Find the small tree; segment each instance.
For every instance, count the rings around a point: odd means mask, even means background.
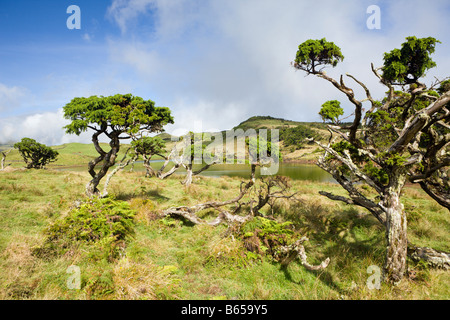
[[[334,124],[336,125],[340,123],[339,117],[343,115],[344,114],[344,110],[340,107],[340,102],[336,100],[332,100],[328,101],[323,104],[319,114],[324,122],[329,121]]]
[[[131,144],[135,154],[138,156],[142,156],[143,160],[144,160],[143,164],[146,169],[146,177],[151,177],[156,175],[155,170],[151,167],[150,163],[151,159],[154,155],[158,155],[164,158],[166,158],[162,155],[165,151],[165,144],[164,140],[159,137],[144,137],[134,141]]]
[[[328,125],[329,131],[333,133],[327,146],[317,142],[326,152],[319,160],[318,165],[331,174],[334,178],[348,193],[348,197],[336,195],[326,192],[319,192],[328,198],[363,207],[370,211],[385,228],[387,245],[384,276],[387,281],[395,283],[403,278],[406,267],[406,259],[408,250],[407,229],[407,216],[400,198],[403,187],[408,180],[430,187],[426,190],[441,204],[449,208],[450,189],[448,176],[450,132],[450,91],[446,82],[442,82],[437,93],[433,89],[440,81],[429,87],[419,81],[428,69],[436,65],[429,57],[438,41],[432,37],[420,39],[408,37],[402,47],[385,54],[383,67],[376,70],[372,64],[372,72],[388,90],[387,95],[380,101],[374,99],[366,85],[350,74],[346,75],[363,88],[366,95],[365,99],[357,99],[352,89],[345,85],[342,74],[338,82],[321,70],[316,69],[317,65],[335,65],[342,56],[339,49],[332,43],[314,40],[308,40],[300,45],[293,67],[326,80],[346,96],[355,107],[353,124],[346,127]],[[439,258],[437,264],[449,267],[449,255],[433,251]],[[369,196],[361,188],[361,182],[372,189],[374,195]],[[372,107],[363,115],[363,101],[368,101]],[[324,104],[320,114],[329,115],[328,105]],[[396,90],[394,86],[400,86],[400,90]],[[341,141],[336,142],[337,136]]]
[[[249,160],[251,167],[251,180],[255,183],[256,175],[256,166],[263,166],[269,164],[273,161],[280,162],[281,160],[281,154],[279,151],[279,145],[276,143],[272,144],[272,142],[264,138],[260,135],[256,136],[251,136],[246,139],[246,144],[248,148]],[[261,156],[264,152],[265,156]]]
[[[88,170],[92,178],[86,187],[86,194],[90,197],[94,195],[101,195],[97,187],[103,177],[106,175],[109,168],[114,165],[120,148],[120,140],[129,139],[138,135],[143,132],[159,132],[163,131],[163,126],[169,123],[174,123],[169,108],[165,107],[156,107],[154,102],[150,100],[146,100],[129,94],[124,95],[118,94],[113,96],[105,97],[92,96],[88,98],[75,98],[64,107],[64,117],[71,120],[71,123],[65,127],[67,133],[78,135],[88,129],[93,130],[92,141],[99,156],[88,163]],[[109,140],[109,144],[111,148],[107,153],[100,145],[99,140],[100,135],[105,135]],[[96,166],[101,163],[101,168],[95,172]]]
[[[58,154],[58,152],[47,146],[43,144],[37,142],[33,139],[29,138],[23,138],[20,142],[14,144],[14,148],[18,149],[19,153],[23,158],[27,166],[27,169],[35,168],[36,169],[41,169],[45,167],[48,163],[56,161]]]
[[[208,169],[215,164],[224,160],[205,152],[206,150],[205,137],[206,133],[198,133],[188,132],[190,133],[182,138],[184,142],[183,153],[182,157],[181,164],[186,170],[186,175],[185,180],[181,183],[188,187],[192,182],[193,176],[197,175],[204,171]],[[195,171],[193,170],[193,166],[196,161],[203,165],[201,168]],[[207,157],[209,161],[210,159],[209,163],[204,163],[204,161]],[[198,156],[198,159],[194,158]]]

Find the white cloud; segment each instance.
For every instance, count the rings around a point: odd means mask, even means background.
[[[319,39],[325,37],[342,48],[345,59],[337,68],[326,71],[335,78],[348,72],[367,84],[375,97],[382,97],[385,89],[371,72],[370,63],[381,66],[383,53],[397,47],[410,35],[427,36],[437,34],[450,40],[444,32],[448,27],[442,0],[433,7],[418,1],[403,1],[381,5],[382,30],[368,30],[366,24],[367,14],[366,9],[374,1],[317,1],[311,2],[291,0],[279,1],[250,0],[246,1],[204,1],[200,2],[144,0],[115,0],[109,11],[123,31],[140,16],[151,14],[155,22],[153,34],[140,36],[136,31],[131,39],[110,40],[111,55],[115,62],[129,66],[134,69],[140,83],[158,94],[165,104],[174,110],[175,122],[192,123],[194,114],[197,120],[215,127],[229,128],[254,115],[268,115],[306,121],[319,121],[318,112],[322,103],[330,99],[340,99],[348,115],[352,112],[351,104],[329,82],[296,71],[288,64],[294,59],[298,44],[308,39]],[[441,71],[448,65],[445,47],[438,48],[442,62],[436,59]],[[354,88],[360,98],[364,98],[364,91],[351,79],[344,77],[347,84]],[[232,111],[227,106],[240,106]],[[425,10],[427,18],[421,17]],[[121,51],[116,48],[128,48]]]
[[[49,112],[34,114],[22,117],[18,117],[0,118],[0,143],[15,142],[19,141],[23,138],[26,137],[34,139],[39,142],[48,145],[58,145],[71,142],[89,142],[89,133],[84,133],[79,136],[65,134],[63,127],[69,123],[68,121],[63,118],[63,112],[60,108],[57,112]]]
[[[27,95],[28,91],[24,88],[15,86],[9,87],[1,83],[0,84],[0,112],[7,111],[21,106],[23,98]]]
[[[88,42],[90,42],[92,40],[92,36],[88,33],[84,33],[82,37],[83,39],[84,40]]]
[[[121,29],[122,33],[126,33],[129,23],[134,20],[138,16],[146,12],[151,6],[154,1],[152,0],[114,0],[110,6],[107,11],[108,15],[113,18]]]
[[[347,115],[352,112],[351,103],[328,82],[293,69],[290,65],[300,43],[308,39],[326,38],[341,47],[345,60],[336,67],[327,69],[328,74],[336,78],[348,72],[367,84],[375,97],[382,97],[385,90],[370,71],[370,63],[381,66],[383,53],[399,46],[408,35],[433,36],[444,42],[437,46],[433,58],[439,67],[429,73],[429,78],[448,76],[442,72],[450,69],[450,61],[446,54],[450,49],[449,25],[444,1],[435,1],[431,7],[427,2],[413,1],[380,2],[382,23],[381,30],[368,30],[366,26],[367,8],[374,1],[332,1],[318,0],[311,2],[292,0],[203,1],[185,0],[113,0],[106,14],[120,27],[121,35],[109,35],[105,50],[101,55],[110,54],[104,65],[97,68],[82,68],[74,74],[55,74],[45,82],[44,89],[34,93],[33,105],[49,105],[59,108],[76,96],[107,95],[118,93],[133,93],[172,109],[176,124],[167,126],[167,132],[193,129],[194,123],[201,123],[205,131],[227,130],[253,115],[267,115],[302,121],[320,121],[318,113],[321,103],[334,98],[341,101]],[[33,135],[50,143],[83,140],[79,137],[64,135],[61,110],[33,115],[0,119],[0,139],[7,137],[19,138]],[[0,84],[0,109],[25,106],[22,100],[29,91],[20,87],[10,87]],[[356,83],[344,76],[347,85],[355,89],[358,98],[364,98],[364,92]],[[89,143],[90,134],[83,141]],[[86,34],[86,42],[91,34]]]

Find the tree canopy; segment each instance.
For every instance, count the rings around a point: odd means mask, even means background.
[[[115,136],[126,132],[128,136],[122,136],[121,139],[126,139],[142,130],[153,132],[162,131],[163,126],[169,123],[173,123],[173,119],[169,108],[165,107],[156,107],[152,100],[148,100],[129,94],[117,94],[117,95],[105,97],[92,96],[88,98],[75,98],[64,107],[64,117],[72,122],[65,127],[66,133],[78,135],[89,128],[101,133],[105,133],[108,137],[114,132]]]
[[[334,124],[338,124],[340,122],[339,117],[343,115],[344,111],[340,105],[340,102],[336,100],[331,100],[329,101],[328,101],[323,104],[319,114],[324,122],[329,121]]]
[[[39,169],[44,168],[48,163],[56,161],[57,157],[59,153],[55,150],[30,138],[24,138],[19,142],[13,145],[17,149],[27,165],[28,170],[32,168]]]
[[[299,45],[294,64],[297,68],[301,69],[310,73],[318,72],[317,67],[327,65],[336,66],[338,62],[343,60],[344,58],[339,47],[332,42],[328,42],[325,38],[318,40],[308,40]]]
[[[417,82],[419,78],[423,77],[428,69],[435,67],[436,63],[432,60],[430,56],[435,50],[435,44],[441,42],[432,37],[420,38],[419,39],[414,36],[405,38],[407,41],[402,44],[400,49],[396,49],[384,54],[384,63],[382,69],[382,75],[383,79],[392,83],[403,84],[409,84]]]
[[[161,132],[166,124],[174,122],[169,108],[165,107],[156,107],[152,100],[148,100],[129,94],[117,94],[117,95],[105,97],[92,96],[88,98],[75,98],[63,108],[65,118],[71,120],[71,123],[64,127],[67,133],[78,135],[89,129],[93,130],[92,140],[99,157],[93,160],[89,164],[89,172],[92,179],[86,187],[86,194],[90,196],[100,193],[97,187],[100,181],[106,174],[109,168],[114,165],[118,153],[120,149],[120,139],[138,139],[145,132],[149,133],[154,132]],[[102,149],[99,143],[99,136],[105,134],[110,140],[109,144],[111,149],[107,152]],[[96,172],[94,167],[103,161],[101,169]]]

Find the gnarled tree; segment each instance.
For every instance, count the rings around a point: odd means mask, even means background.
[[[345,95],[354,108],[352,124],[346,127],[335,124],[328,126],[332,136],[328,145],[317,142],[326,152],[318,161],[319,166],[331,174],[334,178],[348,193],[346,197],[324,192],[320,193],[331,199],[363,207],[372,213],[385,228],[386,238],[386,257],[384,269],[384,279],[395,284],[402,279],[405,271],[408,245],[407,234],[407,216],[400,199],[401,191],[407,181],[418,182],[437,201],[448,208],[449,191],[448,176],[450,131],[449,127],[450,111],[450,91],[445,82],[437,82],[429,87],[419,81],[428,69],[436,65],[430,58],[438,41],[432,37],[420,39],[408,37],[402,47],[385,54],[383,67],[376,69],[372,64],[371,71],[387,89],[387,96],[379,101],[373,98],[367,86],[352,75],[345,74],[365,91],[365,99],[357,99],[353,90],[345,84],[343,76],[337,81],[321,70],[317,70],[317,66],[335,65],[344,58],[339,48],[331,42],[324,40],[308,40],[300,45],[293,67],[326,80]],[[374,192],[372,198],[361,191],[362,184],[370,187]],[[335,117],[322,107],[322,114],[329,120]],[[363,115],[363,102],[370,102],[370,109]],[[442,266],[449,266],[450,256],[445,254]],[[437,92],[432,89],[441,83]]]
[[[132,141],[131,145],[136,156],[141,156],[143,159],[143,164],[146,169],[146,177],[152,177],[156,175],[155,170],[151,166],[150,162],[152,157],[156,155],[165,158],[163,154],[165,151],[165,142],[159,137],[144,137],[139,139]]]
[[[173,207],[166,209],[161,212],[162,216],[174,216],[181,217],[195,224],[216,226],[222,223],[228,224],[231,230],[240,230],[247,222],[251,222],[258,218],[262,218],[265,221],[277,225],[278,223],[273,219],[264,218],[262,213],[260,212],[267,204],[272,206],[275,200],[280,199],[295,199],[296,193],[289,193],[290,185],[286,177],[276,176],[271,176],[265,179],[262,177],[260,185],[252,180],[246,183],[241,182],[239,195],[232,199],[224,201],[212,201],[191,206],[183,206]],[[303,243],[309,238],[302,237],[289,244],[282,244],[277,241],[283,239],[284,235],[279,239],[275,240],[276,236],[272,233],[270,237],[273,241],[272,245],[265,243],[270,247],[277,250],[271,250],[275,260],[281,262],[282,267],[287,267],[289,263],[298,258],[302,264],[309,270],[321,270],[328,266],[331,259],[327,258],[320,264],[315,266],[308,263],[305,249]],[[200,218],[199,213],[205,210],[213,210],[218,212],[217,217],[210,221]]]
[[[26,164],[28,169],[34,168],[35,169],[41,169],[45,167],[48,163],[53,162],[57,160],[58,152],[55,150],[30,138],[23,138],[20,142],[14,144],[14,148],[18,149],[19,152]]]
[[[206,133],[197,133],[189,132],[189,133],[179,138],[179,141],[175,144],[162,167],[158,171],[156,174],[160,179],[166,178],[176,172],[181,167],[185,168],[186,172],[186,177],[181,183],[189,187],[192,182],[193,177],[208,169],[215,164],[219,163],[224,160],[222,155],[218,156],[214,154],[214,151],[211,153],[207,151],[207,143],[210,139],[205,139]],[[171,169],[165,172],[164,171],[169,162],[173,162],[174,164]],[[192,169],[196,163],[202,166],[197,170]]]
[[[64,127],[67,133],[78,135],[89,129],[93,130],[92,141],[99,156],[88,163],[88,170],[92,178],[86,187],[86,194],[90,197],[94,195],[100,195],[98,188],[100,181],[107,173],[109,168],[115,164],[120,148],[120,140],[129,139],[143,132],[159,132],[163,131],[163,126],[169,123],[174,123],[169,108],[165,107],[156,107],[152,100],[148,100],[129,94],[117,94],[117,95],[105,97],[92,96],[88,98],[75,98],[69,103],[64,106],[64,117],[72,122]],[[110,151],[104,151],[100,144],[99,137],[103,134],[109,141]],[[96,171],[96,166],[100,164],[100,168]]]

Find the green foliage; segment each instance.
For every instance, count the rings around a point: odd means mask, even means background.
[[[334,67],[338,64],[338,62],[343,60],[344,58],[339,47],[332,42],[329,42],[324,38],[320,40],[308,40],[299,45],[298,50],[296,54],[295,62],[294,66],[309,72],[313,73],[317,72],[316,67],[323,65],[330,65]]]
[[[437,90],[440,95],[441,93],[441,95],[450,90],[450,79],[443,81],[440,85],[440,86]]]
[[[288,246],[298,239],[290,221],[283,222],[279,222],[258,216],[243,224],[240,229],[239,234],[244,243],[244,246],[251,252],[261,255],[266,255],[271,257],[275,257],[280,246]]]
[[[391,144],[398,136],[395,130],[396,125],[398,125],[399,119],[399,115],[395,113],[402,110],[392,108],[390,112],[383,110],[378,110],[370,114],[368,118],[368,127],[367,131],[370,135],[370,142],[378,148],[384,150],[390,146]]]
[[[382,159],[387,166],[388,167],[396,167],[403,166],[406,160],[405,156],[402,156],[397,153],[389,154],[385,153],[381,153],[377,156]]]
[[[290,146],[294,146],[298,149],[302,147],[305,143],[305,139],[313,139],[318,138],[318,134],[313,130],[309,127],[304,125],[299,125],[292,128],[285,128],[280,130],[280,138],[283,142],[286,147]]]
[[[382,184],[387,185],[389,181],[389,177],[385,170],[382,169],[376,166],[374,166],[373,162],[369,162],[365,164],[364,168],[364,172],[368,175],[373,179],[378,181]]]
[[[340,122],[339,117],[340,116],[344,114],[344,110],[340,107],[340,102],[336,100],[331,100],[329,101],[328,101],[323,104],[319,114],[324,122],[329,121],[333,123],[333,124],[337,124]]]
[[[355,164],[360,164],[369,160],[367,156],[360,154],[360,153],[356,147],[350,143],[344,140],[339,142],[332,145],[331,147],[339,154],[345,157],[345,151],[348,151],[352,160]]]
[[[138,155],[145,155],[149,157],[150,159],[152,155],[164,153],[165,151],[165,144],[164,140],[159,137],[145,137],[134,141],[133,140],[131,144],[133,148],[135,153]]]
[[[161,131],[163,126],[169,123],[174,123],[168,107],[155,107],[155,103],[151,100],[147,100],[128,94],[124,95],[118,94],[113,96],[105,97],[92,96],[88,98],[75,98],[63,108],[65,118],[73,121],[65,127],[66,133],[79,135],[80,133],[85,131],[92,125],[96,125],[98,130],[105,131],[109,127],[114,131],[122,133],[136,134],[139,130],[144,129],[152,131]]]
[[[47,146],[43,144],[37,142],[33,139],[27,138],[23,138],[20,142],[14,144],[14,148],[18,149],[19,152],[26,164],[28,169],[32,168],[39,169],[43,168],[48,163],[56,161],[58,154],[58,152]]]
[[[82,284],[83,290],[87,295],[91,299],[99,299],[104,298],[111,294],[113,294],[115,290],[115,286],[113,277],[113,273],[109,270],[103,271],[98,271],[91,275],[87,279],[83,279]]]
[[[45,244],[41,247],[36,248],[35,252],[39,255],[48,253],[53,254],[63,253],[77,244],[87,244],[91,246],[90,256],[95,260],[103,258],[111,259],[117,257],[121,247],[123,247],[126,238],[134,233],[134,223],[133,219],[135,214],[127,202],[114,200],[110,198],[95,198],[89,200],[78,208],[73,210],[65,217],[56,221],[43,231],[46,237]]]
[[[429,56],[434,52],[436,43],[440,43],[441,42],[432,37],[422,38],[417,38],[413,36],[405,38],[407,41],[402,44],[401,49],[396,49],[384,54],[384,64],[382,68],[383,73],[382,78],[392,83],[407,84],[415,83],[420,78],[424,75],[427,70],[436,66],[435,62]]]

